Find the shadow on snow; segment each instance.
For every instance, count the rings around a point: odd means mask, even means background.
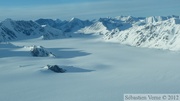
[[[53,55],[54,53],[56,57],[59,58],[73,58],[83,56],[90,55],[91,53],[84,52],[80,50],[76,50],[72,48],[50,48],[49,51],[53,53]]]
[[[60,66],[61,69],[62,67],[65,71],[66,69],[65,73],[78,73],[91,72],[95,70],[90,70],[77,67],[71,66]],[[52,71],[46,68],[46,69],[39,70],[42,72],[45,73],[56,73]]]
[[[90,55],[91,53],[84,52],[80,50],[76,50],[71,48],[46,48],[46,50],[53,53],[56,57],[57,58],[73,58],[83,56]],[[0,48],[0,58],[11,57],[26,57],[31,56],[31,55],[30,51],[18,51],[15,49],[19,49],[21,48],[17,48],[11,47],[13,48]]]

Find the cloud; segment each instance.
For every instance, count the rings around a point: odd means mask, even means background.
[[[30,6],[10,7],[0,7],[0,19],[10,18],[15,19],[22,19],[27,20],[32,19],[32,20],[40,18],[50,18],[54,19],[58,18],[63,19],[69,19],[73,17],[77,17],[83,19],[92,19],[102,17],[112,16],[112,17],[120,15],[125,15],[140,16],[144,16],[163,15],[170,15],[174,14],[176,15],[180,15],[178,11],[180,11],[179,3],[180,3],[178,0],[173,0],[175,1],[169,0],[164,0],[162,3],[162,0],[148,0],[150,1],[144,0],[106,0],[108,1],[91,2],[75,3],[61,4],[57,4],[51,5],[53,4],[48,5]]]
[[[95,14],[107,12],[102,8],[105,6],[105,3],[84,3],[76,4],[72,3],[74,4],[64,4],[52,5],[34,6],[14,7],[10,8],[12,7],[5,8],[7,7],[2,7],[0,8],[0,12],[1,14],[0,19],[10,18],[17,19],[35,19],[43,17],[44,18],[55,18],[70,19],[72,17],[76,17],[87,16],[85,15],[89,16]],[[103,4],[102,5],[102,6],[99,5]]]

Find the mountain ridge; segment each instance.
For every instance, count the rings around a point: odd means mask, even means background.
[[[180,50],[180,45],[177,44],[180,42],[180,17],[178,16],[173,15],[171,16],[158,16],[142,17],[124,16],[120,16],[113,18],[107,17],[109,18],[100,18],[96,20],[81,20],[77,18],[73,18],[68,21],[66,20],[63,21],[59,19],[54,20],[50,19],[40,19],[33,21],[16,21],[9,19],[4,20],[0,24],[0,42],[9,41],[19,39],[40,37],[43,39],[51,39],[56,38],[69,37],[73,35],[74,34],[90,34],[101,35],[105,41],[110,42],[114,42],[122,44],[125,44],[138,47],[142,47],[153,48],[173,50]]]

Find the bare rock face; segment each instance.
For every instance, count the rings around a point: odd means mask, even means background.
[[[57,65],[47,65],[47,67],[48,69],[57,73],[63,73],[67,70],[65,70],[62,68],[61,68]]]
[[[30,46],[31,49],[30,49],[32,56],[37,57],[55,57],[55,55],[50,52],[47,51],[44,47],[40,46],[37,46],[33,45],[35,46]]]

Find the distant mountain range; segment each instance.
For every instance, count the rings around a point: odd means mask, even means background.
[[[70,37],[74,34],[93,34],[100,35],[107,41],[120,43],[138,47],[143,47],[154,48],[174,50],[180,50],[180,16],[176,16],[172,15],[174,16],[165,16],[167,17],[161,16],[143,17],[121,16],[113,18],[101,18],[97,20],[81,20],[77,18],[72,18],[71,20],[67,21],[47,19],[41,19],[34,21],[16,21],[9,19],[4,20],[0,24],[0,42],[3,42],[15,40],[21,40],[33,38],[51,39],[58,38]]]

